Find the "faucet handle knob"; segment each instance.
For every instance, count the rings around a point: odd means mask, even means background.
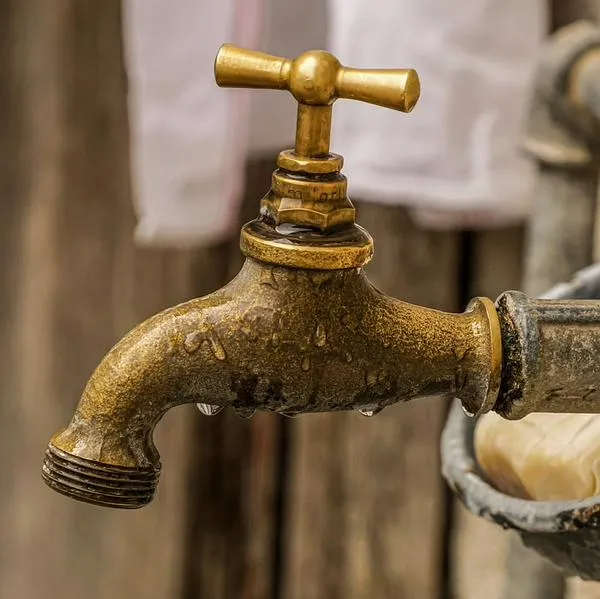
[[[331,122],[331,106],[336,99],[341,98],[357,100],[409,113],[417,103],[420,93],[419,77],[414,69],[353,69],[342,66],[336,57],[327,52],[318,50],[306,52],[294,59],[283,58],[226,44],[220,48],[216,57],[214,69],[216,82],[221,87],[276,89],[289,90],[299,103],[298,120],[296,138],[296,155],[311,158],[323,157],[328,154]]]
[[[222,87],[233,87],[289,90],[300,103],[316,106],[328,106],[338,98],[353,99],[409,113],[417,103],[420,92],[420,82],[415,69],[355,69],[342,66],[332,54],[318,50],[306,52],[292,60],[241,48],[225,43],[218,52],[215,62],[215,76],[217,84]]]
[[[241,48],[231,44],[223,44],[219,50],[216,57],[214,67],[215,78],[218,86],[223,87],[277,89],[287,89],[291,60],[270,55],[262,52]]]

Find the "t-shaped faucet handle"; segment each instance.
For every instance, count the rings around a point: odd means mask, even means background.
[[[355,210],[347,194],[347,179],[342,173],[343,157],[330,152],[332,106],[337,98],[354,99],[404,112],[410,112],[419,98],[420,85],[417,73],[411,69],[354,69],[345,67],[330,53],[319,50],[308,51],[293,59],[282,58],[226,44],[217,53],[214,67],[216,83],[222,87],[255,88],[288,90],[298,102],[295,149],[280,151],[277,161],[278,169],[273,172],[271,188],[261,200],[260,217],[244,226],[241,235],[241,247],[244,255],[273,264],[320,270],[362,267],[373,255],[373,243],[369,234],[355,223]]]
[[[419,77],[414,69],[355,69],[342,66],[336,57],[326,51],[309,51],[293,59],[282,58],[225,44],[220,48],[215,61],[215,76],[217,84],[222,87],[276,89],[289,90],[299,103],[296,136],[295,153],[298,157],[319,158],[327,156],[329,152],[332,105],[337,98],[353,99],[409,113],[418,101],[420,90]]]

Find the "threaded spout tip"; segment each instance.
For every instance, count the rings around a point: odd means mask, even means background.
[[[160,473],[160,468],[135,468],[110,465],[71,455],[49,444],[42,467],[42,478],[49,487],[64,495],[83,502],[112,508],[131,509],[143,507],[152,501]]]

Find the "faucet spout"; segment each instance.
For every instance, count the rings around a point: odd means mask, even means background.
[[[160,472],[160,459],[152,441],[153,429],[167,410],[184,403],[207,403],[245,412],[259,409],[289,415],[311,412],[360,409],[373,413],[390,404],[425,396],[461,397],[468,412],[490,409],[499,388],[500,348],[494,348],[494,326],[498,326],[495,309],[489,300],[475,300],[465,314],[449,314],[410,305],[383,295],[371,285],[360,268],[323,271],[274,266],[248,257],[238,276],[216,293],[169,309],[137,326],[110,351],[89,380],[70,425],[51,440],[43,466],[44,481],[55,490],[79,500],[112,507],[136,508],[151,502]]]

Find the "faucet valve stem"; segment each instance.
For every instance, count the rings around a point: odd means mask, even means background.
[[[419,77],[414,69],[355,69],[342,66],[336,57],[325,51],[309,51],[293,59],[282,58],[225,44],[218,52],[214,67],[216,82],[220,87],[257,88],[289,91],[298,102],[295,149],[282,151],[277,158],[278,169],[273,173],[271,188],[261,201],[261,217],[244,226],[241,236],[241,249],[245,255],[270,263],[294,267],[324,270],[361,267],[372,258],[374,242],[365,230],[355,224],[355,209],[347,195],[347,179],[341,173],[344,158],[329,151],[333,103],[338,99],[353,99],[409,113],[417,103],[420,92]]]

